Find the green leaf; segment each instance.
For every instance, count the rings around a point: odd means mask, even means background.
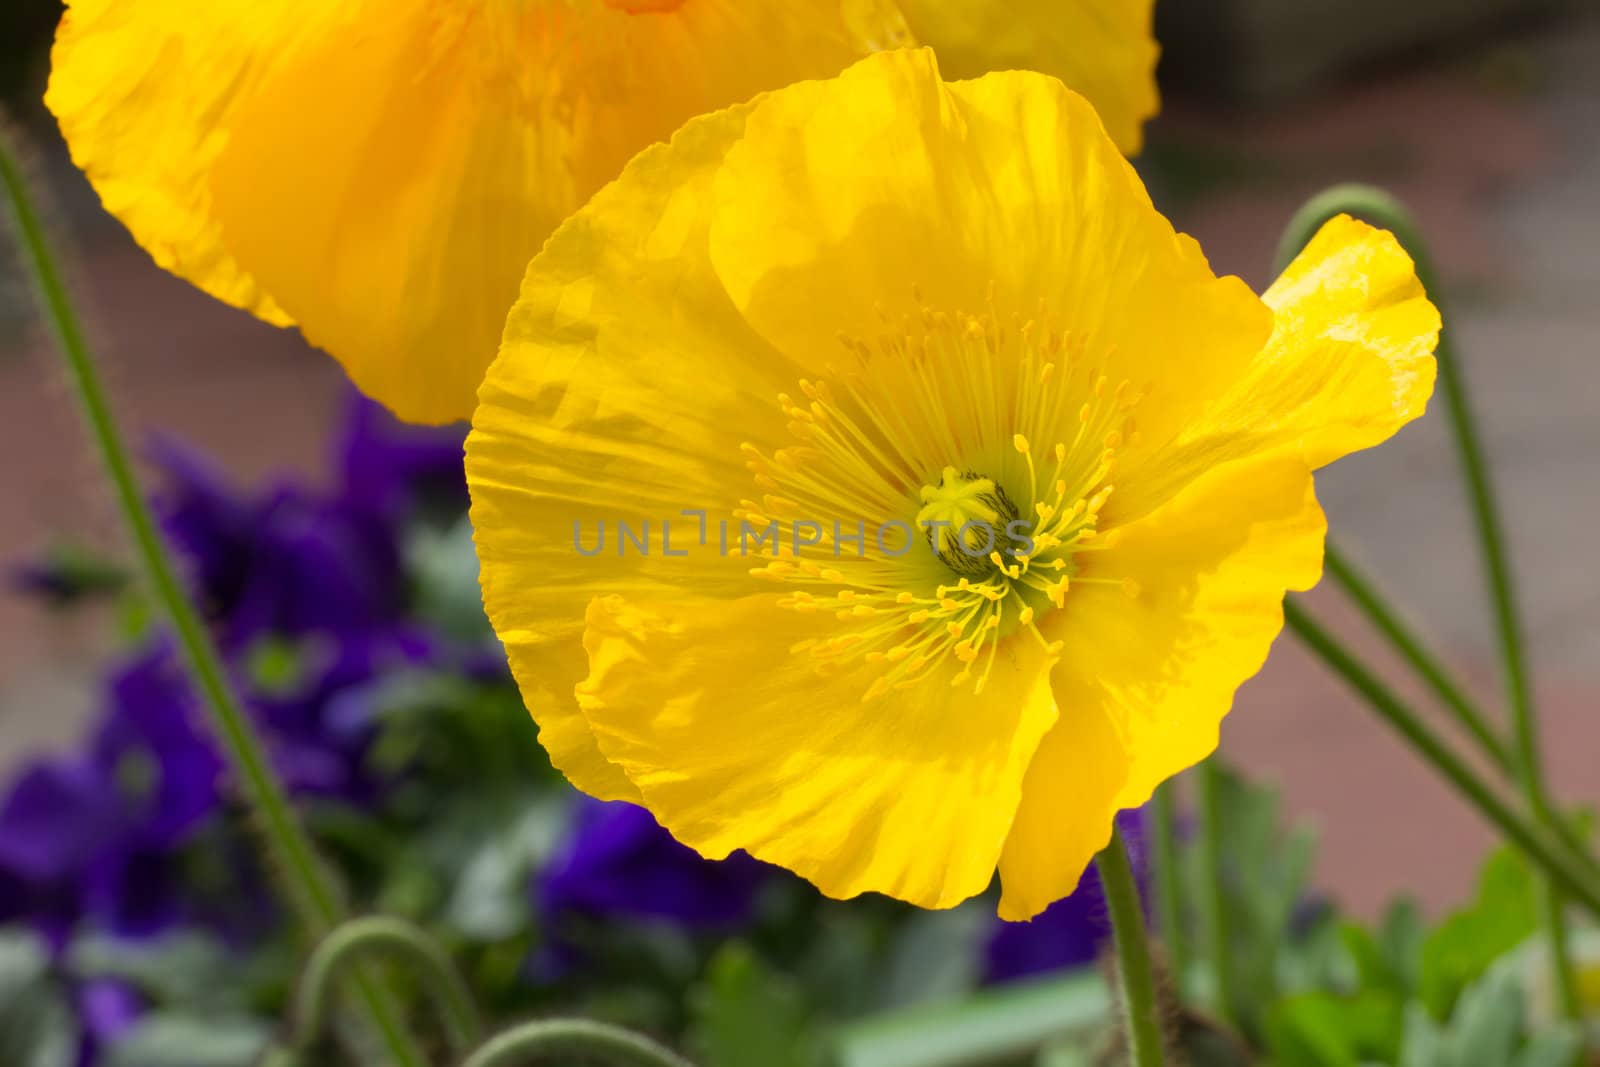
[[[894,1009],[937,1000],[952,1000],[970,991],[977,982],[982,938],[993,929],[993,904],[985,899],[976,899],[950,911],[915,911],[897,928],[890,946],[886,975],[882,983],[882,1007]]]
[[[1225,767],[1221,771],[1221,821],[1228,828],[1221,845],[1224,876],[1224,901],[1228,914],[1237,998],[1247,1013],[1239,1022],[1246,1034],[1260,1039],[1267,1007],[1285,995],[1335,985],[1329,972],[1342,956],[1329,925],[1332,910],[1308,916],[1309,877],[1316,851],[1315,835],[1307,831],[1285,829],[1278,792],[1249,782]],[[1201,899],[1205,878],[1196,849],[1184,850],[1185,894],[1191,899]]]
[[[1459,1067],[1505,1067],[1519,1043],[1523,1026],[1524,999],[1522,990],[1511,973],[1505,969],[1496,969],[1462,993],[1451,1021],[1452,1062]]]
[[[412,530],[405,546],[408,569],[414,577],[419,612],[449,635],[470,639],[490,633],[478,583],[478,564],[470,521],[464,516],[451,527],[442,531],[426,526],[418,526]]]
[[[495,941],[513,936],[527,924],[531,912],[528,885],[530,871],[548,857],[564,829],[569,798],[559,795],[533,795],[505,828],[482,841],[464,860],[446,906],[445,921],[464,936],[481,941]]]
[[[829,1062],[840,1067],[988,1067],[1035,1054],[1052,1043],[1080,1041],[1095,1049],[1101,1044],[1099,1036],[1113,1022],[1111,995],[1100,972],[1087,971],[1062,977],[1016,981],[985,990],[954,1003],[924,1005],[845,1023],[832,1034]]]
[[[218,939],[194,930],[180,930],[148,941],[130,942],[94,934],[78,937],[69,950],[69,964],[76,973],[86,976],[117,978],[136,986],[158,1002],[183,1003],[191,1007],[233,1003],[246,991],[239,989],[239,960]]]
[[[31,933],[0,929],[0,1063],[10,1067],[70,1067],[75,1062],[78,1039],[75,1021],[62,993],[50,979],[48,959],[43,945]]]
[[[1516,1067],[1570,1067],[1579,1062],[1579,1054],[1583,1047],[1582,1031],[1571,1023],[1562,1023],[1533,1037],[1523,1049],[1515,1062]]]
[[[1425,1007],[1418,1001],[1407,1006],[1405,1025],[1405,1032],[1397,1067],[1449,1067],[1449,1054],[1443,1030],[1432,1018]]]
[[[820,1053],[802,996],[788,979],[766,968],[747,945],[736,942],[726,945],[711,962],[704,980],[691,994],[691,1044],[698,1049],[704,1067],[813,1067],[820,1063]]]
[[[1389,904],[1378,931],[1378,938],[1389,972],[1397,981],[1397,988],[1409,995],[1416,993],[1420,980],[1420,957],[1428,932],[1420,907],[1413,898],[1403,897]]]
[[[1419,995],[1437,1020],[1448,1018],[1461,991],[1484,975],[1492,963],[1522,943],[1536,929],[1538,918],[1535,881],[1525,865],[1509,847],[1502,847],[1490,855],[1482,871],[1475,901],[1469,907],[1451,916],[1425,940],[1420,954]]]
[[[1265,1045],[1278,1067],[1357,1067],[1365,1061],[1374,1059],[1389,1062],[1400,1043],[1404,1020],[1399,1000],[1381,991],[1364,991],[1348,998],[1325,993],[1303,993],[1278,1002],[1269,1010],[1265,1027]]]
[[[270,1028],[259,1020],[243,1017],[204,1018],[174,1013],[147,1016],[105,1056],[106,1067],[251,1067],[265,1047],[270,1035]]]
[[[1570,1024],[1560,1023],[1524,1041],[1526,1025],[1526,992],[1522,985],[1523,970],[1509,959],[1489,969],[1484,976],[1463,990],[1447,1023],[1436,1022],[1427,1006],[1415,999],[1408,1007],[1398,1067],[1574,1067],[1581,1044],[1579,1031]]]

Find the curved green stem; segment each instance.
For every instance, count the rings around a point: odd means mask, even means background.
[[[1237,1003],[1234,993],[1234,970],[1232,956],[1232,938],[1224,882],[1222,842],[1225,831],[1221,818],[1223,780],[1217,757],[1213,756],[1196,768],[1198,824],[1197,842],[1202,874],[1201,915],[1204,926],[1207,962],[1210,968],[1214,998],[1213,1008],[1220,1020],[1237,1025]]]
[[[1515,845],[1553,883],[1593,915],[1600,919],[1600,889],[1585,866],[1571,855],[1546,827],[1526,818],[1483,782],[1467,763],[1443,744],[1421,718],[1292,598],[1285,603],[1285,625],[1376,710],[1410,745]]]
[[[345,971],[368,956],[396,956],[415,967],[431,987],[453,1051],[462,1055],[482,1037],[482,1024],[472,996],[448,952],[440,943],[417,925],[397,918],[377,916],[351,920],[340,925],[317,946],[305,964],[293,1003],[293,1044],[298,1050],[308,1049],[325,1031],[327,1014],[336,985]]]
[[[1531,812],[1542,822],[1554,827],[1558,822],[1541,766],[1537,718],[1527,671],[1514,578],[1506,553],[1495,494],[1451,335],[1448,330],[1441,332],[1436,351],[1439,391],[1444,397],[1476,525],[1485,575],[1493,604],[1504,685],[1513,723],[1517,774]],[[1278,262],[1285,265],[1327,219],[1346,211],[1390,230],[1411,256],[1425,291],[1442,311],[1442,292],[1431,257],[1410,212],[1395,198],[1380,189],[1361,185],[1334,186],[1308,201],[1292,219],[1280,243]],[[1571,962],[1560,895],[1547,885],[1541,905],[1557,984],[1565,1012],[1574,1019],[1581,1013],[1578,987]]]
[[[1156,790],[1151,809],[1151,861],[1155,879],[1160,937],[1165,948],[1174,986],[1181,996],[1184,989],[1188,967],[1187,931],[1183,920],[1181,877],[1177,844],[1177,807],[1175,793],[1176,781],[1169,780]]]
[[[550,1057],[586,1057],[618,1067],[692,1067],[690,1062],[651,1040],[627,1030],[593,1021],[573,1019],[547,1019],[524,1024],[492,1038],[462,1063],[460,1067],[516,1067]]]
[[[342,903],[334,883],[323,868],[307,835],[297,820],[252,725],[232,691],[219,653],[184,591],[139,484],[122,433],[112,413],[84,333],[7,132],[0,127],[0,179],[40,307],[64,360],[84,417],[156,598],[169,616],[214,731],[225,752],[235,778],[260,825],[294,911],[307,934],[318,938],[342,917]],[[382,989],[364,980],[360,992],[398,1063],[408,1065],[423,1063]]]
[[[1122,1013],[1132,1067],[1162,1067],[1164,1060],[1163,1036],[1152,965],[1139,893],[1120,831],[1113,825],[1111,841],[1096,859],[1112,923]]]
[[[1516,775],[1517,767],[1514,755],[1492,728],[1487,714],[1466,695],[1444,666],[1382,598],[1376,587],[1348,559],[1330,538],[1326,544],[1325,559],[1327,573],[1348,593],[1371,622],[1385,635],[1396,650],[1439,698],[1495,767],[1508,775]]]
[[[1452,712],[1493,765],[1504,774],[1515,778],[1518,770],[1517,758],[1494,731],[1488,716],[1464,691],[1459,682],[1383,598],[1377,587],[1353,565],[1330,538],[1326,544],[1327,573],[1343,588],[1371,622],[1388,638],[1396,650]],[[1600,865],[1572,825],[1557,817],[1548,822],[1549,829],[1576,858],[1585,864],[1594,876],[1600,877]]]

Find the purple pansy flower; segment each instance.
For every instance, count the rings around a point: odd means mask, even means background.
[[[170,642],[158,640],[114,670],[107,683],[108,704],[90,744],[93,757],[108,780],[114,782],[121,799],[124,825],[142,846],[169,847],[183,842],[198,825],[213,814],[221,802],[220,784],[225,767],[201,720],[200,711]]]
[[[153,455],[166,476],[166,486],[156,499],[164,528],[187,562],[196,592],[229,647],[237,647],[262,634],[334,633],[386,624],[402,616],[406,605],[406,590],[396,532],[380,516],[338,500],[325,500],[292,486],[281,486],[255,499],[233,494],[216,468],[178,444],[160,441]]]
[[[36,761],[25,766],[0,805],[0,922],[26,921],[57,948],[63,943],[84,907],[84,875],[115,840],[120,823],[114,790],[91,761],[66,759]]]
[[[985,982],[997,983],[1094,963],[1111,938],[1110,921],[1097,868],[1091,865],[1073,894],[1056,902],[1031,921],[1018,923],[998,922],[985,947],[983,973]],[[1127,842],[1136,879],[1142,884],[1148,881],[1143,812],[1139,809],[1120,813],[1116,822]]]
[[[623,802],[603,802],[584,796],[578,800],[564,839],[536,879],[536,893],[543,914],[556,919],[565,914],[607,917],[666,919],[690,926],[727,927],[749,920],[758,890],[771,877],[773,869],[739,852],[722,861],[707,860],[670,836],[646,809]]]
[[[347,398],[345,416],[337,447],[343,501],[399,522],[421,509],[454,514],[466,511],[467,493],[463,466],[464,426],[424,427],[402,424],[380,405],[352,389]]]
[[[655,921],[691,929],[730,930],[750,921],[759,891],[773,877],[774,869],[738,851],[722,861],[707,860],[671,837],[645,808],[623,802],[609,802],[578,796],[563,837],[544,867],[534,876],[533,893],[549,940],[532,961],[533,972],[546,980],[557,980],[578,963],[582,953],[572,935],[572,922]]]
[[[106,978],[95,978],[79,982],[73,992],[73,1005],[79,1025],[78,1067],[87,1067],[98,1062],[102,1051],[112,1045],[137,1024],[145,1009],[144,1001],[133,987],[122,981]]]

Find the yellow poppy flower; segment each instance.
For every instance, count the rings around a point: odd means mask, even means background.
[[[525,267],[552,230],[639,151],[697,115],[801,79],[832,76],[871,49],[919,41],[942,48],[971,73],[1019,65],[1057,74],[1092,97],[1130,152],[1156,105],[1150,0],[394,0],[381,5],[361,0],[71,0],[57,36],[47,103],[102,201],[159,264],[219,298],[279,325],[298,324],[310,342],[336,356],[359,387],[414,422],[466,419]]]
[[[800,84],[689,123],[666,145],[648,150],[556,233],[530,269],[474,416],[466,459],[485,604],[553,760],[581,790],[646,804],[675,836],[712,858],[738,848],[796,871],[836,898],[874,890],[928,907],[951,906],[1002,878],[1001,915],[1024,919],[1067,894],[1109,835],[1113,816],[1213,750],[1236,687],[1259,668],[1282,624],[1281,598],[1319,579],[1325,522],[1312,491],[1312,468],[1383,440],[1422,412],[1432,388],[1438,317],[1393,237],[1346,217],[1331,222],[1261,299],[1236,278],[1216,278],[1194,241],[1171,230],[1084,100],[1045,75],[1012,72],[946,84],[926,50],[866,58],[835,80]]]

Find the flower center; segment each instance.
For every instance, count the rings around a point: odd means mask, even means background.
[[[1107,542],[1099,528],[1119,450],[1138,435],[1132,416],[1142,394],[1128,382],[1113,383],[1070,336],[1030,322],[1003,329],[987,317],[926,312],[918,330],[870,342],[847,340],[848,359],[823,381],[801,381],[802,400],[784,393],[778,400],[796,444],[769,453],[746,443],[743,453],[764,495],[735,511],[742,521],[779,530],[754,575],[792,588],[779,602],[793,611],[834,614],[838,632],[796,647],[830,671],[856,659],[883,666],[865,697],[920,684],[953,661],[948,682],[982,690],[1002,642],[1027,633],[1053,656],[1061,649],[1038,628],[1040,615],[1064,606],[1070,584],[1110,584],[1138,593],[1133,583],[1103,574],[1088,562]],[[1054,441],[1048,453],[1035,457],[1029,437]]]
[[[916,526],[924,531],[936,556],[959,575],[980,576],[988,574],[995,566],[989,559],[1002,545],[1021,540],[1026,528],[1018,529],[1019,511],[1005,491],[992,479],[946,466],[937,485],[921,487],[920,496],[923,506],[916,516]]]

